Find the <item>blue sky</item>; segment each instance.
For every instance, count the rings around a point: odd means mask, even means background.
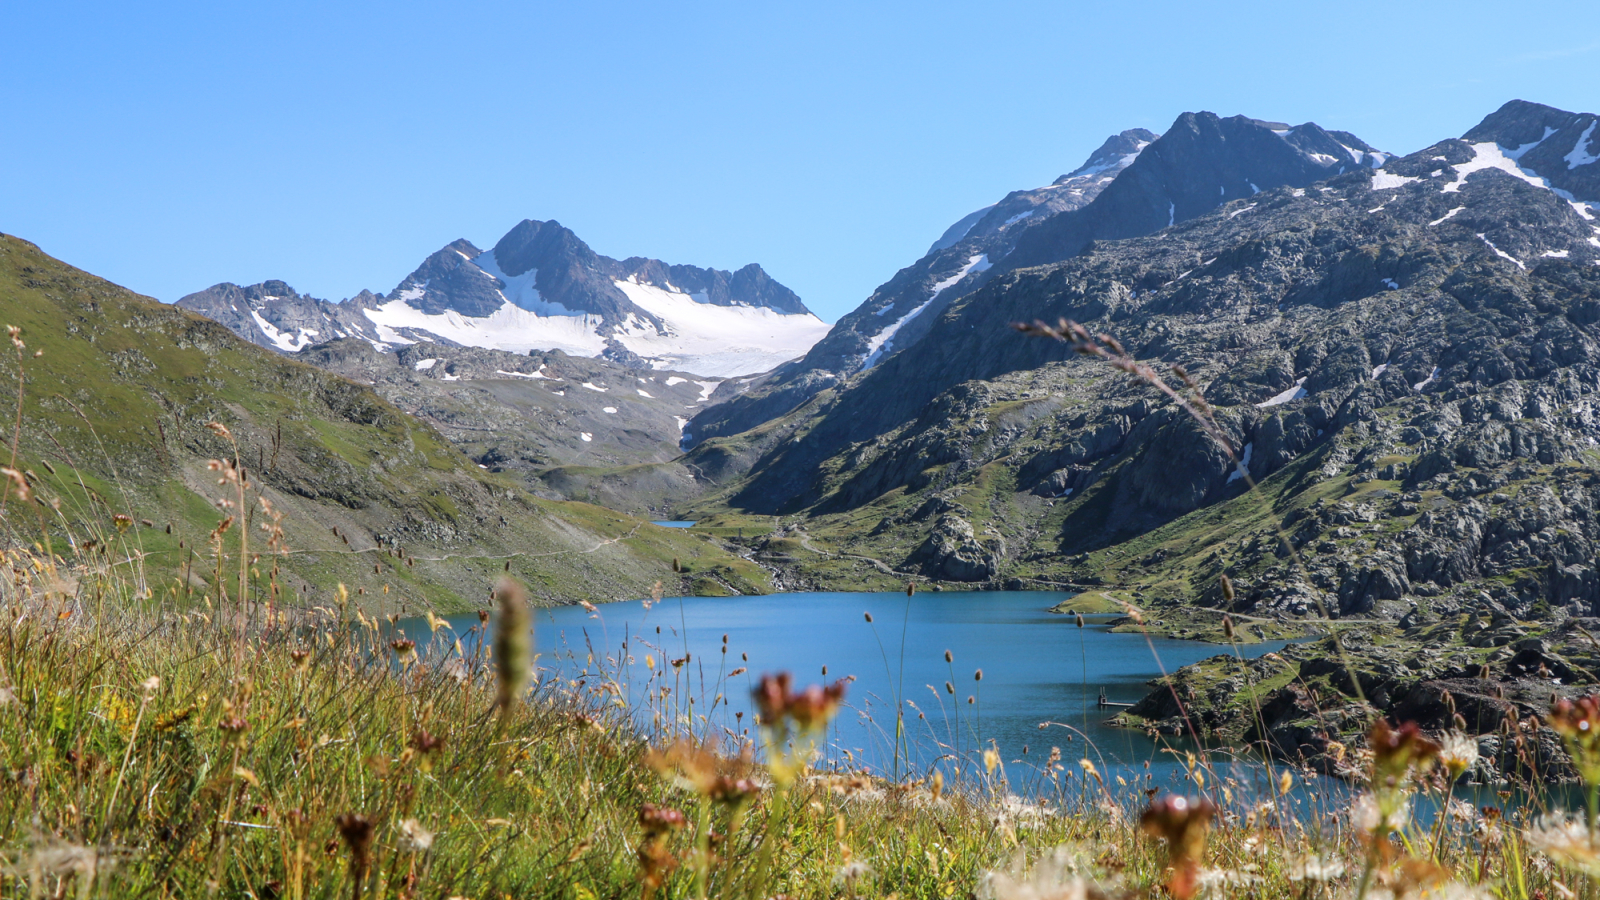
[[[329,300],[392,287],[429,253],[462,236],[486,248],[521,218],[559,219],[601,253],[730,268],[757,261],[829,321],[852,308],[961,216],[1016,189],[1042,185],[1079,164],[1108,134],[1138,125],[1161,132],[1181,111],[1201,109],[1349,130],[1384,150],[1408,152],[1461,132],[1513,96],[1585,112],[1600,108],[1600,9],[1592,2],[1339,4],[1275,3],[620,3],[395,3],[7,3],[0,69],[0,227],[83,269],[167,301],[224,280],[247,284],[274,277]]]

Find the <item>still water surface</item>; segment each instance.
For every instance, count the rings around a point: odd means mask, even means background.
[[[647,693],[661,709],[660,687],[671,687],[668,705],[693,697],[694,730],[753,735],[750,691],[762,673],[791,671],[797,687],[852,676],[844,710],[828,734],[827,757],[889,772],[893,768],[897,698],[906,712],[906,750],[916,772],[934,765],[971,772],[983,748],[997,747],[1016,786],[1058,745],[1069,768],[1086,756],[1110,776],[1144,776],[1146,761],[1157,782],[1169,784],[1178,771],[1172,757],[1140,732],[1101,725],[1113,711],[1096,706],[1101,690],[1111,702],[1135,702],[1149,690],[1147,681],[1182,666],[1232,649],[1218,645],[1112,633],[1102,617],[1079,630],[1073,618],[1047,611],[1070,594],[1038,591],[980,592],[945,591],[905,593],[806,592],[724,598],[667,598],[650,608],[638,601],[603,604],[594,614],[575,606],[535,611],[535,639],[542,676],[597,683],[608,668],[646,726],[654,719]],[[1282,641],[1240,647],[1246,657],[1281,649]],[[450,620],[460,634],[477,624],[475,616]],[[688,655],[690,661],[675,670],[669,662]],[[727,674],[743,665],[749,671],[736,677]]]

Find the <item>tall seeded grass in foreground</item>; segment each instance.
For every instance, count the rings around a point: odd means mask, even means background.
[[[1367,748],[1351,750],[1351,765],[1367,782],[1348,809],[1318,794],[1294,808],[1290,791],[1305,774],[1283,767],[1269,789],[1246,789],[1190,756],[1181,794],[1147,782],[1129,784],[1055,748],[1035,766],[1007,760],[992,746],[982,754],[982,775],[948,786],[940,775],[887,778],[814,765],[829,722],[847,700],[848,684],[799,686],[785,672],[763,675],[755,694],[757,742],[661,728],[641,732],[611,682],[569,682],[533,667],[525,598],[513,581],[495,586],[495,613],[459,635],[431,612],[421,646],[390,622],[371,618],[344,586],[290,610],[279,605],[273,554],[284,549],[285,528],[236,462],[213,462],[224,523],[214,532],[205,587],[150,584],[137,566],[135,513],[75,509],[14,452],[4,476],[5,572],[0,588],[0,897],[346,898],[707,897],[1098,898],[1495,896],[1520,900],[1593,897],[1600,860],[1593,837],[1600,777],[1600,701],[1586,700],[1551,713],[1591,789],[1586,814],[1537,818],[1530,809],[1476,810],[1448,799],[1448,785],[1469,767],[1476,748],[1452,735],[1436,742],[1406,726],[1374,725]],[[266,527],[257,558],[232,518],[250,507]],[[1447,809],[1430,824],[1411,813],[1422,796]],[[650,661],[665,681],[672,660]],[[1010,784],[1035,786],[1024,798]]]

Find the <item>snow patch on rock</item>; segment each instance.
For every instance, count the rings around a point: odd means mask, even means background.
[[[1570,170],[1577,168],[1578,166],[1591,164],[1600,161],[1600,156],[1596,156],[1589,148],[1591,138],[1600,119],[1593,120],[1580,136],[1573,150],[1564,156]]]
[[[1523,262],[1497,247],[1493,242],[1489,241],[1484,233],[1478,233],[1477,237],[1485,243],[1495,254],[1512,262],[1525,271],[1527,268]]]
[[[1234,471],[1227,478],[1226,483],[1230,483],[1245,477],[1249,465],[1253,454],[1253,441],[1246,444]]]
[[[1370,187],[1373,191],[1399,188],[1408,183],[1420,180],[1416,177],[1399,175],[1379,169],[1374,171]]]
[[[869,340],[869,351],[861,366],[862,371],[870,369],[891,352],[894,337],[903,326],[917,317],[945,291],[972,273],[984,271],[992,267],[986,254],[973,255],[964,266],[954,274],[935,284],[927,300],[893,323],[887,326]]]
[[[282,331],[262,316],[257,311],[252,309],[251,314],[258,327],[267,338],[276,347],[287,352],[295,352],[313,343],[312,339],[319,333],[314,330],[298,329],[296,334],[292,335]],[[278,299],[269,296],[267,300]]]
[[[1295,382],[1293,386],[1261,403],[1256,404],[1257,408],[1267,408],[1280,405],[1306,397],[1309,393],[1302,387],[1307,378],[1303,377]]]

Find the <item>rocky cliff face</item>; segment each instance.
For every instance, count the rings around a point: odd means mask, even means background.
[[[598,254],[560,223],[524,220],[485,253],[466,240],[457,240],[431,255],[387,295],[364,292],[339,304],[300,295],[278,280],[247,287],[223,283],[180,299],[177,304],[223,323],[250,341],[289,353],[335,339],[357,338],[384,352],[419,342],[520,352],[560,350],[570,355],[604,358],[638,367],[688,371],[718,378],[759,373],[805,353],[828,328],[791,292],[754,263],[734,272],[679,265],[638,257],[620,261]]]

